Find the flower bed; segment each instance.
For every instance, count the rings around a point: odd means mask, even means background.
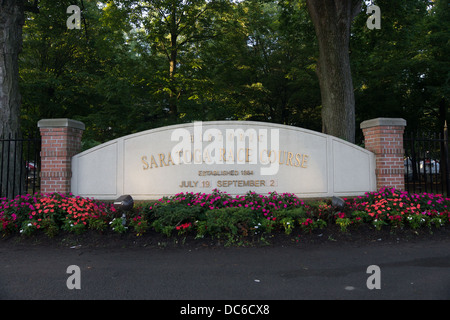
[[[0,222],[2,234],[17,233],[25,235],[30,235],[39,231],[43,232],[50,237],[54,236],[62,230],[79,234],[88,229],[104,230],[115,211],[111,205],[104,204],[91,199],[56,193],[43,195],[37,193],[33,195],[22,195],[10,200],[3,198],[0,204]]]
[[[30,235],[42,232],[51,237],[61,232],[81,234],[89,230],[95,230],[101,232],[133,233],[139,236],[151,229],[167,236],[191,234],[198,238],[209,236],[234,241],[243,237],[268,234],[274,232],[289,234],[296,228],[305,233],[310,233],[316,229],[323,229],[331,225],[337,225],[343,233],[365,224],[376,230],[384,228],[399,229],[440,228],[450,224],[450,199],[438,194],[411,194],[393,189],[384,188],[376,192],[368,193],[364,196],[344,200],[346,205],[334,208],[329,200],[315,201],[302,201],[292,194],[281,194],[273,193],[262,195],[250,192],[243,196],[232,197],[226,193],[215,190],[211,194],[199,193],[181,193],[169,198],[163,198],[155,202],[136,205],[134,209],[127,213],[125,221],[121,217],[121,213],[117,212],[112,205],[91,199],[61,194],[39,194],[19,196],[12,200],[0,199],[0,232],[4,235],[11,234]]]

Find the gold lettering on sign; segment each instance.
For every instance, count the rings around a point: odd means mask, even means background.
[[[217,183],[217,187],[262,187],[266,186],[266,181],[264,180],[218,180]]]
[[[296,162],[295,167],[299,167],[301,164],[301,154],[297,153],[295,157]]]
[[[309,157],[308,155],[303,155],[302,163],[301,167],[303,168],[307,168],[306,163]]]
[[[267,149],[263,149],[260,153],[259,157],[261,164],[263,164],[264,165],[269,163],[267,155],[268,152],[267,153]],[[263,161],[263,155],[266,155],[266,157],[267,161]]]
[[[240,155],[241,151],[245,152],[244,149],[245,148],[241,148],[238,150],[237,159],[238,163],[241,163],[245,160],[241,160]]]
[[[199,181],[181,181],[181,184],[178,186],[181,188],[185,188],[183,187],[189,188],[193,188],[197,187]]]
[[[293,154],[292,152],[288,152],[288,156],[287,158],[286,165],[288,165],[293,166],[292,162]]]
[[[195,149],[194,152],[194,159],[195,163],[201,163],[202,161],[201,157],[202,158],[201,150],[199,149]],[[201,156],[198,158],[196,157],[197,153]]]
[[[222,162],[226,162],[225,156],[226,150],[223,148],[221,148],[220,151],[221,158],[220,159]]]
[[[191,163],[192,159],[192,154],[189,152],[184,152],[184,162],[187,163]],[[189,155],[189,161],[186,156],[186,155]]]
[[[174,165],[176,164],[174,163],[170,152],[168,154],[168,161],[167,159],[168,166],[171,162],[173,166]]]
[[[158,164],[157,166],[156,161],[153,155],[151,156],[151,160],[150,169],[154,168],[153,167],[154,164],[156,169],[157,167],[158,169]]]
[[[159,154],[160,165],[161,167],[165,166],[169,166],[171,162],[173,166],[174,165],[175,165],[172,159],[171,153],[169,151],[167,159],[167,163],[166,164],[166,159],[165,154],[161,153],[162,154]]]
[[[268,152],[268,156],[270,161],[270,163],[275,163],[277,158],[276,153],[274,150],[270,150],[270,152]],[[272,153],[274,155],[273,162],[272,159]]]
[[[234,163],[234,154],[233,150],[230,150],[228,156],[227,160],[225,161],[232,163]]]
[[[286,155],[286,151],[284,151],[279,150],[279,164],[283,164],[285,160]],[[283,152],[283,161],[281,155],[281,154]]]
[[[209,151],[208,153],[207,151],[209,150],[205,150],[203,153],[203,160],[207,163],[211,163],[212,161],[210,157]]]
[[[147,156],[143,156],[142,155],[141,160],[143,164],[143,170],[145,170],[149,169],[149,165],[147,161]]]
[[[159,153],[159,162],[161,167],[163,167],[165,164],[164,160],[165,156],[165,155],[161,153],[160,155]]]
[[[290,166],[300,168],[307,168],[310,160],[310,155],[306,154],[296,153],[286,150],[271,150],[263,149],[260,151],[250,148],[240,148],[236,150],[221,148],[213,151],[218,152],[218,156],[223,163],[228,164],[234,164],[236,159],[236,164],[242,164],[246,163],[263,165],[274,164],[277,160],[280,165]],[[179,160],[178,164],[213,164],[216,159],[208,149],[203,151],[197,148],[192,151],[180,151],[175,157]],[[141,156],[141,164],[143,170],[147,170],[162,167],[173,166],[177,165],[174,161],[171,152],[167,152]]]
[[[244,149],[246,150],[246,160],[245,160],[247,163],[250,162],[249,157],[251,156],[250,151],[250,149],[248,148]]]

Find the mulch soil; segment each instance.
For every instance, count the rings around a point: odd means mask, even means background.
[[[132,233],[120,234],[109,231],[101,233],[89,230],[80,235],[69,233],[61,233],[51,238],[44,234],[36,234],[31,236],[11,235],[0,238],[0,245],[23,246],[86,248],[115,248],[146,247],[163,249],[178,248],[196,249],[201,248],[211,248],[235,246],[246,247],[279,246],[304,246],[337,245],[343,244],[366,245],[393,244],[401,242],[416,242],[424,240],[442,241],[450,239],[450,226],[430,229],[426,228],[415,230],[407,228],[401,229],[392,229],[387,226],[378,231],[367,225],[363,225],[356,228],[351,228],[346,232],[342,232],[336,224],[321,230],[315,230],[311,233],[306,233],[296,227],[289,236],[282,231],[276,231],[268,234],[243,237],[229,241],[225,238],[215,238],[207,236],[201,239],[196,239],[194,235],[173,236],[169,237],[151,230],[139,236]]]

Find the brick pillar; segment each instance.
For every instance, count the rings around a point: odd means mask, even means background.
[[[362,122],[360,126],[363,132],[365,139],[365,148],[376,154],[376,166],[377,188],[385,187],[394,187],[400,190],[404,190],[404,154],[403,139],[404,129],[406,125],[406,120],[398,118],[377,118]]]
[[[66,193],[70,193],[70,183],[72,174],[71,167],[71,157],[81,151],[81,139],[85,126],[82,122],[64,118],[62,119],[43,119],[38,122],[38,126],[40,130],[42,142],[41,149],[41,193],[51,193],[55,192]]]

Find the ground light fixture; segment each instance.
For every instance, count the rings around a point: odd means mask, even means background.
[[[121,196],[115,200],[113,204],[115,209],[122,213],[122,224],[125,225],[126,223],[126,217],[125,213],[133,208],[134,204],[134,202],[133,198],[129,195],[123,195]]]

